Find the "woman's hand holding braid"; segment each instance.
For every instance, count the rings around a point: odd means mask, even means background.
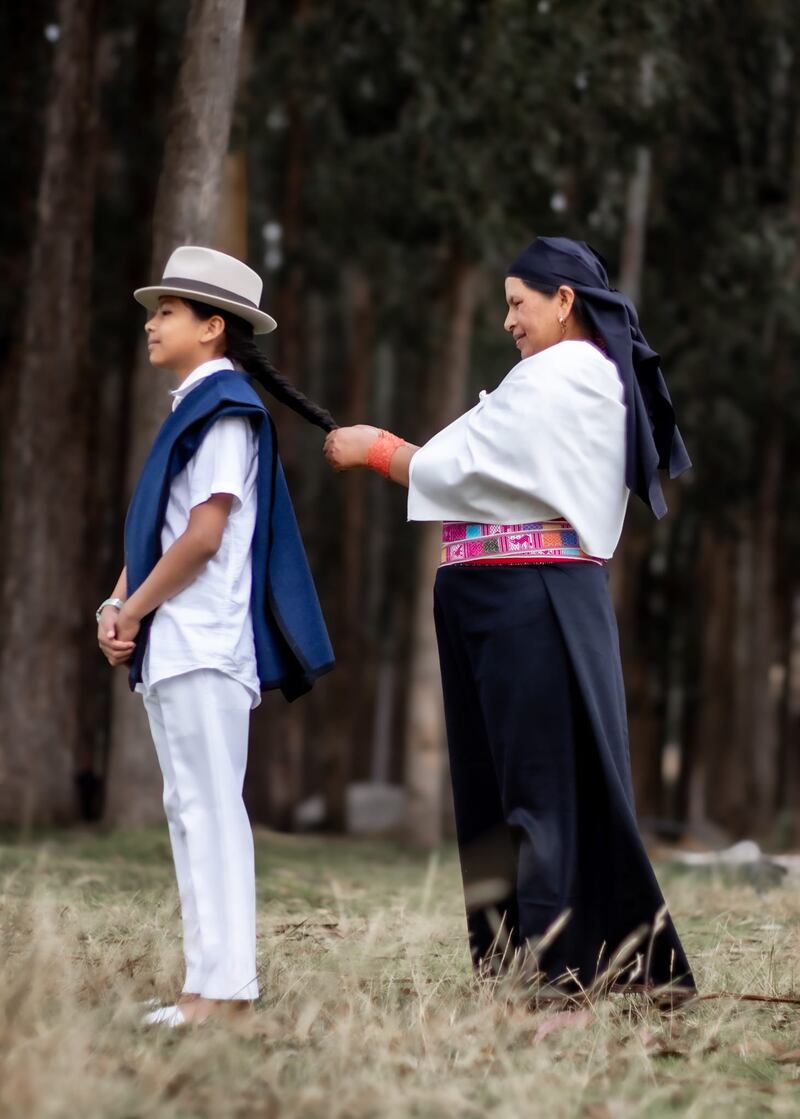
[[[408,486],[410,460],[419,448],[386,431],[369,425],[355,425],[331,431],[326,440],[324,451],[329,464],[334,470],[342,471],[361,466],[365,466],[401,485]]]
[[[379,429],[369,425],[355,425],[335,429],[327,436],[324,447],[324,453],[329,464],[335,471],[342,471],[361,466],[365,466],[369,449],[379,435]]]

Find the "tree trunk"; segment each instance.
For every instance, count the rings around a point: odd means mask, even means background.
[[[192,0],[188,15],[183,54],[176,87],[155,206],[150,282],[157,280],[172,249],[182,244],[209,244],[217,234],[223,179],[236,89],[245,0]],[[115,824],[141,824],[161,819],[160,780],[142,705],[128,694],[124,672],[117,672],[114,686],[111,753],[106,819]],[[131,438],[127,473],[128,493],[132,489],[155,434],[169,409],[162,377],[150,367],[142,341],[134,379]]]
[[[304,797],[303,778],[303,755],[308,704],[303,702],[288,704],[279,692],[271,692],[264,695],[262,704],[254,714],[251,724],[250,745],[244,794],[249,816],[253,823],[263,824],[282,831],[291,831],[295,809]]]
[[[97,0],[61,0],[57,10],[60,31],[47,113],[44,152],[26,297],[22,354],[16,369],[18,380],[3,488],[9,498],[3,527],[6,552],[2,590],[4,627],[0,666],[0,708],[3,714],[0,748],[0,822],[11,824],[66,822],[76,816],[74,773],[86,727],[82,725],[80,696],[87,657],[97,656],[93,643],[92,590],[86,579],[86,534],[87,436],[94,389],[87,371],[92,223],[95,182],[95,109],[93,105]]]
[[[286,94],[288,125],[287,151],[281,203],[281,243],[284,267],[283,281],[277,294],[277,316],[280,328],[277,335],[279,365],[289,377],[300,379],[305,363],[305,344],[307,323],[304,312],[305,304],[304,296],[305,282],[302,256],[304,225],[303,205],[308,149],[304,89],[295,82],[290,84]],[[309,17],[311,6],[308,0],[292,0],[292,17],[299,34]]]
[[[773,821],[778,804],[778,760],[780,704],[772,680],[773,668],[779,664],[777,653],[778,637],[775,614],[775,585],[777,553],[778,501],[785,442],[785,425],[782,409],[771,401],[760,444],[762,451],[754,513],[755,543],[752,554],[752,610],[749,621],[749,680],[752,691],[751,718],[747,727],[752,791],[750,802],[751,827],[756,834],[765,834]],[[785,379],[786,356],[779,355],[773,368],[771,396]]]
[[[247,257],[247,206],[248,192],[247,155],[245,147],[241,144],[226,156],[222,190],[219,225],[215,242],[219,249],[245,261]]]
[[[654,667],[648,663],[641,630],[642,588],[648,557],[653,544],[653,524],[645,520],[638,508],[629,512],[621,540],[610,569],[612,599],[619,618],[620,640],[628,702],[633,779],[637,808],[641,816],[657,816],[660,812],[660,746],[657,720],[650,683]],[[619,287],[638,305],[641,300],[648,212],[651,183],[651,151],[647,145],[639,145],[635,152],[635,163],[628,185],[620,266]],[[654,75],[654,57],[646,53],[641,62],[639,98],[644,109],[651,104]]]
[[[41,169],[49,74],[53,63],[53,48],[41,32],[53,15],[53,5],[47,0],[33,1],[7,10],[0,43],[0,65],[3,75],[3,115],[0,121],[0,146],[14,154],[13,165],[3,177],[3,207],[0,211],[0,271],[7,277],[27,277],[31,258],[31,231],[35,228],[37,198],[31,187]],[[19,321],[21,301],[18,284],[6,283],[0,291],[0,468],[4,470],[2,456],[9,451],[9,433],[15,419],[18,379],[11,373],[18,368],[22,349],[24,324]],[[0,524],[10,495],[0,486]],[[0,584],[3,577],[5,550],[0,548]]]
[[[785,805],[789,818],[789,833],[786,839],[795,850],[800,844],[800,589],[794,589],[792,620],[790,632],[787,684],[787,698],[785,724]]]
[[[742,805],[741,768],[735,753],[734,714],[730,700],[733,679],[736,626],[735,598],[736,584],[735,550],[732,539],[721,535],[718,526],[708,523],[701,527],[696,570],[697,604],[693,633],[699,644],[696,690],[691,727],[691,761],[686,801],[688,821],[699,834],[709,821],[733,834],[741,821]]]
[[[628,714],[632,775],[637,812],[640,816],[655,817],[661,813],[660,725],[652,681],[660,674],[661,665],[652,663],[651,657],[658,651],[647,641],[649,602],[648,585],[650,577],[649,558],[654,546],[654,527],[645,508],[632,507],[628,514],[621,544],[611,563],[612,594],[617,615]]]
[[[362,611],[365,536],[366,472],[359,470],[348,473],[343,479],[344,501],[341,528],[341,592],[335,630],[337,634],[337,670],[331,684],[332,718],[323,753],[323,786],[326,825],[336,831],[347,831],[347,787],[351,777],[354,737],[364,709],[364,682],[367,670],[360,657],[363,636]],[[367,414],[369,373],[372,341],[371,291],[366,277],[357,266],[344,268],[342,279],[342,295],[347,335],[348,400],[346,407],[347,424],[362,422]]]
[[[640,145],[636,147],[634,171],[629,181],[626,202],[625,227],[621,253],[619,287],[638,305],[641,297],[642,281],[650,190],[652,156],[650,146]],[[646,53],[641,59],[640,92],[641,103],[645,109],[651,106],[655,64],[654,56]]]
[[[433,522],[424,525],[420,535],[414,609],[414,626],[410,664],[405,779],[408,798],[407,834],[412,842],[424,847],[434,847],[441,841],[443,820],[444,728],[437,646],[432,611],[432,582],[438,565],[441,546],[441,523]],[[458,258],[446,272],[449,289],[448,326],[439,357],[430,379],[433,406],[430,412],[435,430],[443,428],[463,411],[469,367],[470,344],[479,284],[479,269]]]
[[[787,451],[787,392],[795,371],[793,326],[785,321],[786,313],[779,302],[766,318],[765,343],[767,384],[763,415],[756,432],[756,492],[752,509],[751,610],[748,622],[748,652],[749,718],[742,725],[750,760],[750,826],[754,831],[765,835],[773,821],[780,801],[778,787],[781,704],[780,679],[781,665],[781,630],[777,616],[778,543],[781,489]],[[790,169],[790,215],[794,224],[794,254],[784,280],[784,300],[788,303],[800,282],[800,110],[795,113]]]
[[[418,555],[413,614],[413,632],[409,674],[405,760],[405,781],[407,796],[407,812],[406,829],[408,839],[417,846],[431,848],[437,846],[442,840],[443,812],[444,750],[445,736],[437,642],[433,620],[432,587],[441,553],[441,522],[431,522],[419,527]]]

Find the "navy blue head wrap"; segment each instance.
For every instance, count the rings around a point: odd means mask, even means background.
[[[622,293],[610,287],[604,259],[586,243],[559,237],[539,237],[517,257],[507,274],[539,287],[570,286],[580,297],[581,312],[588,328],[599,337],[609,357],[616,364],[624,386],[626,409],[626,484],[661,518],[667,509],[657,469],[665,469],[673,479],[691,467],[691,463],[676,423],[671,399],[661,371],[659,355],[649,347],[639,327],[637,313],[631,301]]]

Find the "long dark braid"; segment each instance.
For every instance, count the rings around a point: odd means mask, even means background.
[[[185,300],[199,319],[206,321],[216,314],[221,316],[225,323],[225,354],[259,382],[267,392],[310,422],[328,433],[339,426],[329,412],[309,399],[269,362],[256,343],[252,325],[232,312],[193,300]]]

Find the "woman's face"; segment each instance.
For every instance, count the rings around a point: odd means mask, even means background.
[[[158,307],[148,319],[145,325],[149,359],[152,365],[181,374],[189,372],[199,364],[215,355],[216,341],[220,334],[219,324],[224,328],[224,322],[219,315],[207,320],[200,320],[186,303],[178,297],[164,296],[159,299]]]
[[[522,359],[532,356],[561,341],[566,336],[558,317],[563,317],[567,321],[572,301],[565,299],[565,294],[571,290],[563,287],[552,296],[533,290],[517,277],[507,277],[505,281],[505,292],[508,309],[503,328],[512,335]]]

